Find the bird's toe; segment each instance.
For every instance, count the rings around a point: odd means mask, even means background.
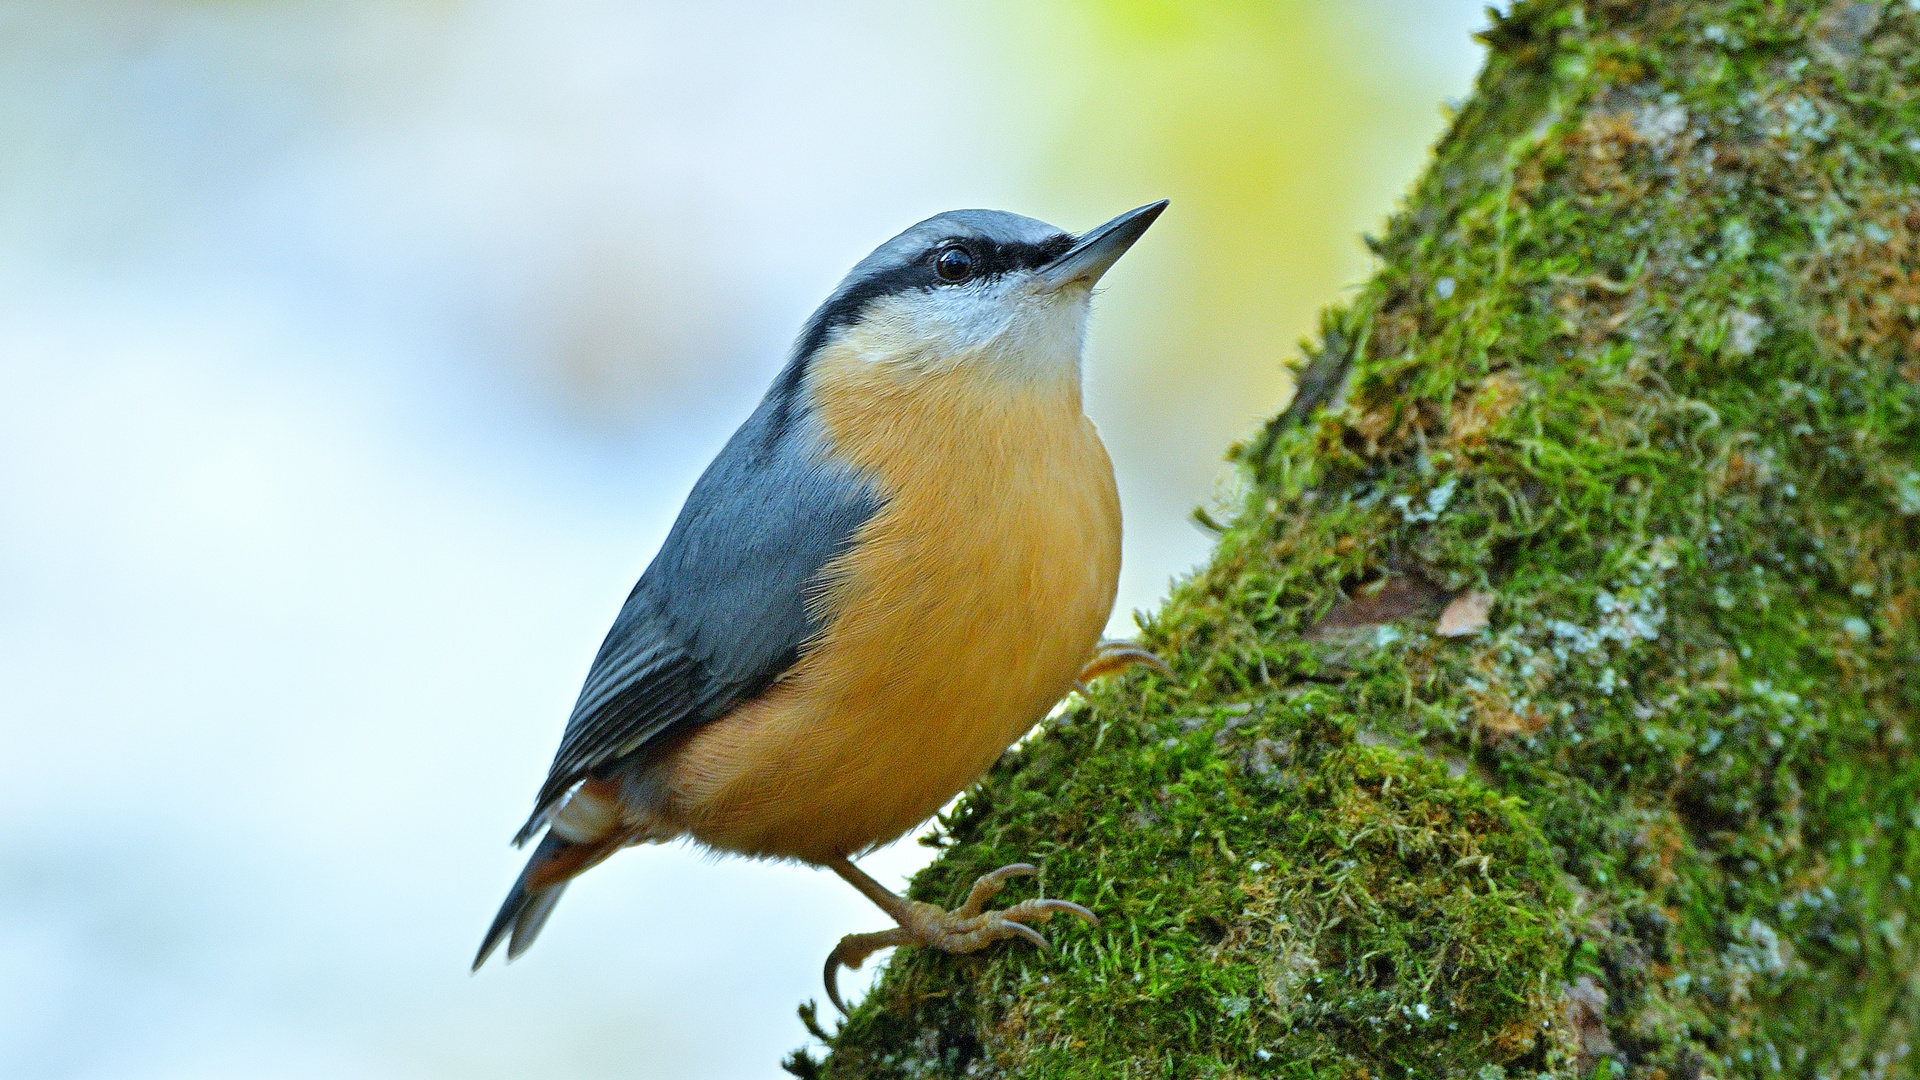
[[[908,902],[896,929],[876,933],[847,935],[837,946],[826,962],[825,977],[828,997],[844,1015],[846,1011],[837,991],[837,973],[840,968],[858,969],[872,953],[891,946],[913,945],[954,954],[974,953],[997,941],[1019,938],[1049,952],[1052,948],[1046,938],[1029,924],[1047,922],[1058,914],[1067,914],[1097,926],[1098,916],[1080,904],[1058,899],[1030,899],[996,911],[982,909],[1012,878],[1037,874],[1037,867],[1019,862],[1003,867],[977,878],[964,905],[950,912],[923,902]]]
[[[1108,638],[1097,645],[1093,655],[1077,675],[1077,682],[1084,684],[1096,678],[1117,673],[1136,665],[1147,666],[1168,677],[1174,674],[1169,665],[1155,653],[1134,642]]]

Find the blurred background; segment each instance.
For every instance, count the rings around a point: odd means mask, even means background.
[[[1160,196],[1173,208],[1107,280],[1091,333],[1088,404],[1116,460],[1128,525],[1118,631],[1209,549],[1186,515],[1223,481],[1222,449],[1285,401],[1284,362],[1316,316],[1369,272],[1359,233],[1379,227],[1478,66],[1475,0],[704,3],[498,0],[0,0],[0,1076],[30,1078],[768,1077],[806,1035],[793,1014],[840,934],[884,927],[885,917],[828,873],[652,848],[625,853],[574,886],[536,950],[469,977],[471,952],[523,858],[510,847],[595,647],[698,472],[753,405],[807,313],[860,256],[909,223],[954,206],[1011,208],[1078,231]],[[896,885],[928,854],[907,841],[866,861]]]

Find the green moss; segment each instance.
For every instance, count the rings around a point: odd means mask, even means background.
[[[1553,988],[1545,977],[1511,981],[1510,967],[1542,974],[1563,949],[1554,911],[1558,885],[1547,846],[1512,803],[1422,758],[1356,744],[1357,722],[1339,695],[1315,689],[1248,709],[1160,697],[1124,720],[1101,720],[1097,709],[1075,713],[1006,764],[988,796],[971,799],[948,828],[949,854],[916,884],[916,897],[955,904],[976,875],[1020,857],[1044,860],[1049,891],[1096,907],[1104,917],[1098,929],[1058,928],[1059,950],[963,959],[916,951],[895,958],[879,991],[849,1030],[875,1049],[867,1065],[912,1076],[928,1055],[919,1035],[929,1009],[972,1041],[947,1048],[956,1067],[966,1057],[1017,1060],[1030,1076],[1078,1076],[1094,1061],[1110,1075],[1159,1075],[1170,1062],[1181,1075],[1214,1075],[1269,1059],[1302,1076],[1316,1064],[1362,1058],[1417,1064],[1440,1034],[1457,1065],[1487,1050],[1526,1048]]]
[[[1349,307],[1330,313],[1301,387],[1322,409],[1293,408],[1240,451],[1252,492],[1205,571],[1179,587],[1145,633],[1179,676],[1135,675],[1072,706],[1003,763],[939,830],[943,856],[914,883],[916,897],[954,904],[977,873],[1019,858],[1043,864],[1046,890],[1100,911],[1100,927],[1054,926],[1055,954],[1002,946],[970,958],[901,951],[814,1070],[831,1077],[985,1076],[1096,1077],[1625,1075],[1646,1078],[1910,1075],[1919,1014],[1919,777],[1910,743],[1920,723],[1920,13],[1907,2],[1558,3],[1522,3],[1494,31],[1482,84],[1382,242],[1380,274]],[[1436,608],[1465,591],[1492,597],[1491,624],[1462,638],[1434,635]]]

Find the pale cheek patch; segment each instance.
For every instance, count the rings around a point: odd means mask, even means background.
[[[928,372],[975,364],[1018,379],[1078,377],[1089,305],[1087,291],[1043,292],[1035,290],[1031,278],[1001,280],[987,285],[936,289],[891,296],[874,303],[859,323],[845,330],[837,345],[866,362]]]

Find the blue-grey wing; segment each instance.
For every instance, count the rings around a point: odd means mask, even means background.
[[[824,565],[847,548],[857,530],[881,504],[873,486],[856,471],[832,459],[816,421],[797,399],[799,382],[790,369],[698,480],[659,554],[635,586],[595,658],[531,817],[517,841],[528,839],[574,784],[672,734],[705,724],[760,694],[795,662],[801,649],[820,629],[809,604]]]

